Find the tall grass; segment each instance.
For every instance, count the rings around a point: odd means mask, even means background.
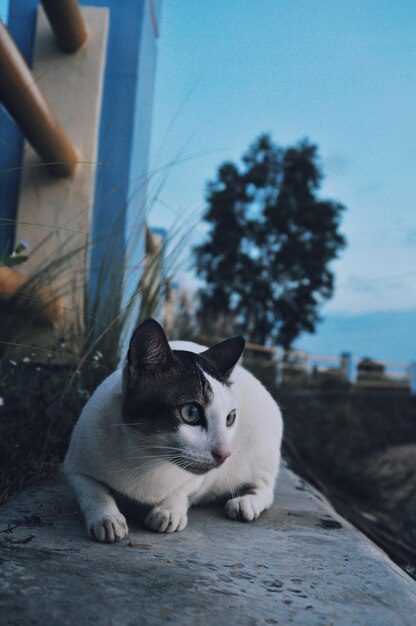
[[[71,291],[71,284],[60,283],[60,287],[53,290],[49,289],[56,282],[62,271],[66,269],[72,260],[85,252],[85,245],[79,246],[72,246],[68,245],[68,250],[62,252],[55,257],[48,258],[29,275],[23,285],[9,298],[1,303],[0,312],[0,359],[4,360],[15,355],[19,346],[23,351],[37,348],[36,344],[47,336],[53,337],[52,318],[61,316],[65,314],[64,308],[61,303],[61,298]],[[42,245],[46,244],[52,235],[48,235],[32,253],[42,251]]]
[[[138,222],[129,247],[143,251],[132,264],[127,256],[122,266],[111,254],[113,238],[111,233],[106,246],[107,253],[95,271],[96,289],[88,289],[87,275],[83,276],[85,288],[83,309],[79,310],[62,305],[62,298],[74,292],[74,283],[79,284],[67,270],[80,256],[89,257],[93,244],[67,246],[35,269],[19,291],[0,307],[0,503],[24,487],[55,473],[65,453],[72,428],[84,404],[99,382],[118,366],[123,355],[123,348],[133,327],[146,318],[160,313],[171,276],[166,267],[173,273],[180,246],[169,253],[165,242],[146,252],[143,245],[145,238],[145,220],[143,216]],[[48,307],[59,308],[62,318],[54,328],[43,314]],[[63,273],[69,278],[60,281],[58,289],[48,291],[50,298],[45,300],[45,290],[53,286]]]

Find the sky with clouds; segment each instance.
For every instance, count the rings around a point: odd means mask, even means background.
[[[202,219],[205,186],[223,160],[238,160],[243,151],[261,132],[270,132],[277,143],[286,146],[306,136],[319,147],[325,177],[320,196],[340,201],[347,206],[342,227],[349,244],[333,267],[337,282],[336,296],[323,308],[324,315],[360,315],[383,311],[416,311],[416,193],[415,174],[416,102],[416,2],[409,0],[257,0],[236,0],[203,2],[184,0],[163,0],[153,123],[153,167],[177,161],[166,169],[167,178],[154,209],[153,220],[164,227],[176,223],[192,229],[191,242],[198,242],[206,231]]]
[[[416,195],[415,172],[416,104],[416,3],[412,0],[302,0],[163,0],[155,88],[151,171],[156,172],[151,184],[151,194],[158,193],[150,216],[151,224],[188,233],[188,248],[202,240],[207,230],[202,220],[205,186],[223,160],[237,160],[259,133],[270,132],[275,141],[284,147],[307,137],[319,147],[325,177],[320,196],[343,202],[347,208],[342,226],[349,245],[332,267],[336,275],[336,296],[322,308],[324,320],[316,336],[306,338],[306,345],[329,351],[338,329],[343,342],[361,345],[375,333],[380,345],[380,329],[390,333],[391,355],[416,359],[416,292]],[[340,327],[340,320],[352,315],[357,322]],[[365,333],[370,318],[376,331]],[[184,280],[193,285],[192,273],[187,272]],[[4,12],[4,0],[0,0],[0,13]],[[402,349],[393,350],[402,341]]]

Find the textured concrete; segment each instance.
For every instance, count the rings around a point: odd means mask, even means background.
[[[86,45],[73,54],[67,54],[58,49],[52,30],[43,10],[39,5],[33,54],[32,71],[48,102],[78,153],[79,161],[75,174],[68,178],[53,177],[30,145],[25,141],[16,227],[16,242],[25,237],[30,243],[33,250],[22,271],[27,276],[50,260],[76,249],[83,250],[68,262],[66,270],[61,267],[53,285],[66,308],[63,322],[69,325],[74,321],[68,310],[75,310],[79,315],[83,308],[83,287],[85,280],[87,256],[83,247],[87,245],[91,222],[97,160],[98,133],[101,109],[104,71],[109,20],[109,11],[105,8],[86,7],[81,10],[90,34]]]
[[[0,509],[0,621],[2,625],[94,625],[117,626],[170,623],[183,625],[214,624],[286,624],[330,626],[400,626],[413,625],[416,608],[416,584],[360,533],[335,514],[322,497],[288,470],[283,469],[274,507],[253,524],[236,523],[225,518],[221,508],[202,508],[191,511],[188,527],[180,534],[158,536],[130,522],[130,538],[122,543],[113,545],[98,544],[87,539],[74,499],[62,481],[51,487],[40,487],[21,495]]]

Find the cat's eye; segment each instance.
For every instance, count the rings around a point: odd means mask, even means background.
[[[236,416],[236,411],[234,408],[228,415],[226,419],[226,423],[227,427],[230,427],[235,422]]]
[[[191,425],[196,425],[200,421],[201,417],[201,413],[202,409],[198,404],[194,403],[188,403],[181,406],[179,410],[182,418],[185,422]]]

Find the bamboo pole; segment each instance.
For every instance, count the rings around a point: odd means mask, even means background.
[[[0,19],[0,100],[21,129],[25,137],[49,168],[52,174],[65,177],[74,175],[78,159],[77,153],[42,93],[24,59],[15,44],[8,30]]]
[[[59,46],[65,52],[71,53],[74,52],[84,45],[88,38],[88,30],[79,7],[77,0],[41,0],[45,12]]]

